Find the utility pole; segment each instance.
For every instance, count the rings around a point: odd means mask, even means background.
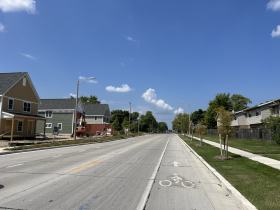
[[[130,131],[130,121],[131,109],[131,101],[128,103],[130,103],[130,107],[129,116],[129,133]]]

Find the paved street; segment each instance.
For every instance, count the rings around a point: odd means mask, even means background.
[[[37,210],[42,209],[92,209],[96,210],[123,209],[142,209],[153,210],[188,209],[193,210],[228,209],[232,210],[239,209],[235,203],[220,186],[214,177],[196,157],[186,149],[178,136],[173,134],[158,134],[138,137],[110,142],[62,148],[5,155],[0,156],[0,208]]]

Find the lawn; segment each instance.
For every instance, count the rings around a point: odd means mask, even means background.
[[[280,145],[276,144],[276,142],[271,142],[252,140],[232,139],[230,139],[229,142],[229,146],[239,149],[256,154],[280,154]],[[203,135],[203,139],[204,139],[219,143],[219,141],[218,136],[214,135]],[[193,135],[197,137],[199,136],[197,135]]]
[[[229,153],[230,156],[234,158],[234,160],[218,160],[213,157],[220,155],[220,149],[207,144],[202,145],[204,146],[198,146],[197,141],[191,141],[187,136],[179,136],[193,149],[206,161],[214,168],[228,181],[243,195],[254,205],[261,210],[279,210],[280,202],[280,171],[255,161],[240,156],[232,153]]]

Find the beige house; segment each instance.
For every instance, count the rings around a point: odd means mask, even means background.
[[[280,97],[279,99],[268,101],[264,103],[262,103],[253,107],[248,108],[234,113],[235,117],[235,118],[232,122],[232,126],[234,126],[240,128],[259,128],[262,123],[261,120],[266,118],[270,116],[271,114],[271,110],[273,115],[280,115],[279,108]]]
[[[38,113],[38,104],[40,103],[40,99],[34,86],[27,72],[18,72],[14,73],[0,73],[0,138],[8,139],[12,140],[14,139],[31,138],[35,138],[36,134],[36,127],[37,121],[45,121],[45,117],[39,116]]]

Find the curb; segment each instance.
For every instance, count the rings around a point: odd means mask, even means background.
[[[178,136],[185,145],[189,148],[190,152],[191,152],[199,159],[216,178],[220,183],[225,191],[231,196],[238,205],[241,208],[245,210],[257,210],[257,208],[251,203],[236,189],[221,175],[212,167],[200,156],[182,139]]]
[[[94,144],[108,142],[122,140],[132,138],[134,137],[129,137],[130,138],[118,139],[103,141],[94,142],[84,143],[77,144],[65,145],[58,146],[46,147],[30,149],[16,150],[12,151],[8,151],[0,152],[0,156],[3,155],[18,153],[27,152],[43,150],[54,149],[67,147],[78,146],[92,144]],[[142,135],[140,136],[144,136],[146,135]],[[135,137],[137,136],[133,136]],[[139,135],[138,137],[140,137]]]

